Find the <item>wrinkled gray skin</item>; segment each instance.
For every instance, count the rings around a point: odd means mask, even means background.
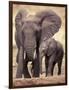
[[[44,40],[41,44],[39,50],[40,64],[40,72],[42,75],[42,59],[44,55],[45,57],[45,65],[46,69],[45,67],[46,71],[46,76],[50,76],[54,74],[53,73],[54,67],[57,62],[58,66],[58,75],[62,74],[61,73],[62,60],[63,58],[64,53],[63,49],[62,44],[54,39],[50,38],[52,39]]]
[[[30,74],[29,74],[27,66],[29,60],[30,61],[34,61],[35,66],[33,67],[36,69],[37,69],[37,70],[36,70],[34,70],[34,74],[32,74],[36,77],[39,76],[39,72],[38,69],[39,71],[38,67],[39,68],[38,66],[40,65],[38,65],[39,63],[37,58],[36,60],[37,56],[34,57],[34,51],[36,50],[37,46],[37,42],[38,38],[37,34],[40,29],[40,26],[33,21],[29,19],[27,19],[27,13],[24,11],[19,11],[17,15],[16,16],[15,21],[16,29],[15,38],[18,49],[17,58],[16,62],[17,61],[18,62],[17,73],[16,74],[16,78],[21,78],[22,77],[22,73],[23,73],[25,78],[30,78]],[[24,57],[24,52],[26,55],[25,59]],[[38,51],[37,49],[36,53]],[[37,63],[36,61],[37,59]]]
[[[29,60],[30,62],[30,60],[33,61],[33,69],[34,67],[33,72],[34,72],[33,76],[38,77],[39,75],[39,46],[41,42],[45,39],[47,40],[48,39],[53,36],[56,32],[58,32],[61,25],[61,20],[59,16],[57,15],[52,11],[46,11],[38,12],[35,16],[31,16],[33,17],[32,19],[27,16],[27,12],[23,10],[24,11],[19,11],[16,16],[15,19],[15,23],[16,29],[15,38],[18,50],[17,56],[17,60],[18,64],[16,76],[17,78],[21,78],[23,73],[24,75],[24,77],[29,78],[30,78],[30,77],[27,66]],[[34,52],[36,49],[36,55],[33,59]],[[24,57],[24,52],[26,55],[25,59]]]

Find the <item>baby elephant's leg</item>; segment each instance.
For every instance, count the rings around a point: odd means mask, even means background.
[[[61,71],[62,61],[61,59],[58,63],[58,75],[62,74],[61,73]]]
[[[55,64],[54,62],[56,55],[54,52],[50,57],[49,60],[48,65],[47,76],[52,76],[53,74],[53,72]]]
[[[49,64],[48,60],[49,61],[47,56],[45,56],[45,65],[46,77],[48,73],[48,62]]]
[[[48,71],[49,69],[48,70],[49,67],[48,63],[49,65],[49,59],[46,55],[45,57],[45,64],[46,76],[48,76]],[[51,72],[50,71],[51,75],[53,75],[54,65],[55,67],[55,63],[54,61],[52,65]]]
[[[58,60],[58,75],[62,74],[61,73],[61,69],[62,63],[64,52],[62,48],[60,48],[59,53],[57,58],[58,58],[57,62]]]
[[[56,63],[54,62],[52,67],[51,74],[53,77],[54,68]]]

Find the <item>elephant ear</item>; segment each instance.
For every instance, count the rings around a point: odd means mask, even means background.
[[[48,39],[54,35],[54,34],[58,32],[60,27],[61,27],[61,20],[59,16],[54,12],[50,10],[49,11],[45,11],[39,12],[35,15],[37,19],[37,24],[38,22],[40,26],[42,31],[41,39],[43,40],[44,39]]]
[[[57,45],[56,41],[54,39],[50,39],[49,41],[48,39],[48,47],[47,52],[47,56],[49,56],[55,53],[56,53]]]
[[[20,30],[23,24],[25,19],[27,16],[27,11],[25,10],[20,10],[17,14],[15,18],[15,24],[16,30]]]
[[[15,40],[17,44],[17,45],[21,45],[19,44],[23,45],[23,41],[24,35],[22,33],[22,27],[24,23],[25,18],[26,20],[27,15],[27,11],[25,10],[21,10],[16,14],[15,21],[15,25],[16,29],[15,36]]]

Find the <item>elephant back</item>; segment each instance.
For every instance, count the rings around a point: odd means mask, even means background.
[[[62,44],[58,41],[56,41],[57,45],[57,61],[59,57],[60,60],[62,58],[64,54],[64,50]]]

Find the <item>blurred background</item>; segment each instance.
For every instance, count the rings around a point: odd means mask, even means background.
[[[59,15],[62,21],[62,24],[60,29],[58,33],[57,33],[52,37],[54,38],[59,41],[60,41],[63,46],[64,50],[64,52],[65,52],[65,9],[64,7],[59,7],[53,6],[55,7],[49,6],[39,6],[35,5],[37,6],[33,5],[19,5],[21,4],[17,5],[19,4],[14,4],[13,7],[13,19],[12,17],[13,21],[13,25],[12,23],[13,31],[12,30],[13,34],[13,37],[12,35],[13,41],[13,77],[14,79],[16,75],[17,65],[16,61],[17,49],[15,41],[15,29],[16,31],[15,26],[15,17],[19,10],[23,9],[27,10],[29,15],[35,15],[35,13],[37,13],[39,11],[48,10],[52,10]],[[65,53],[64,53],[64,56],[62,66],[62,73],[64,76],[65,72]],[[45,74],[44,71],[45,73],[45,68],[44,59],[43,57],[43,76],[44,78]],[[58,69],[56,64],[54,71],[54,74],[57,75],[57,71]]]

